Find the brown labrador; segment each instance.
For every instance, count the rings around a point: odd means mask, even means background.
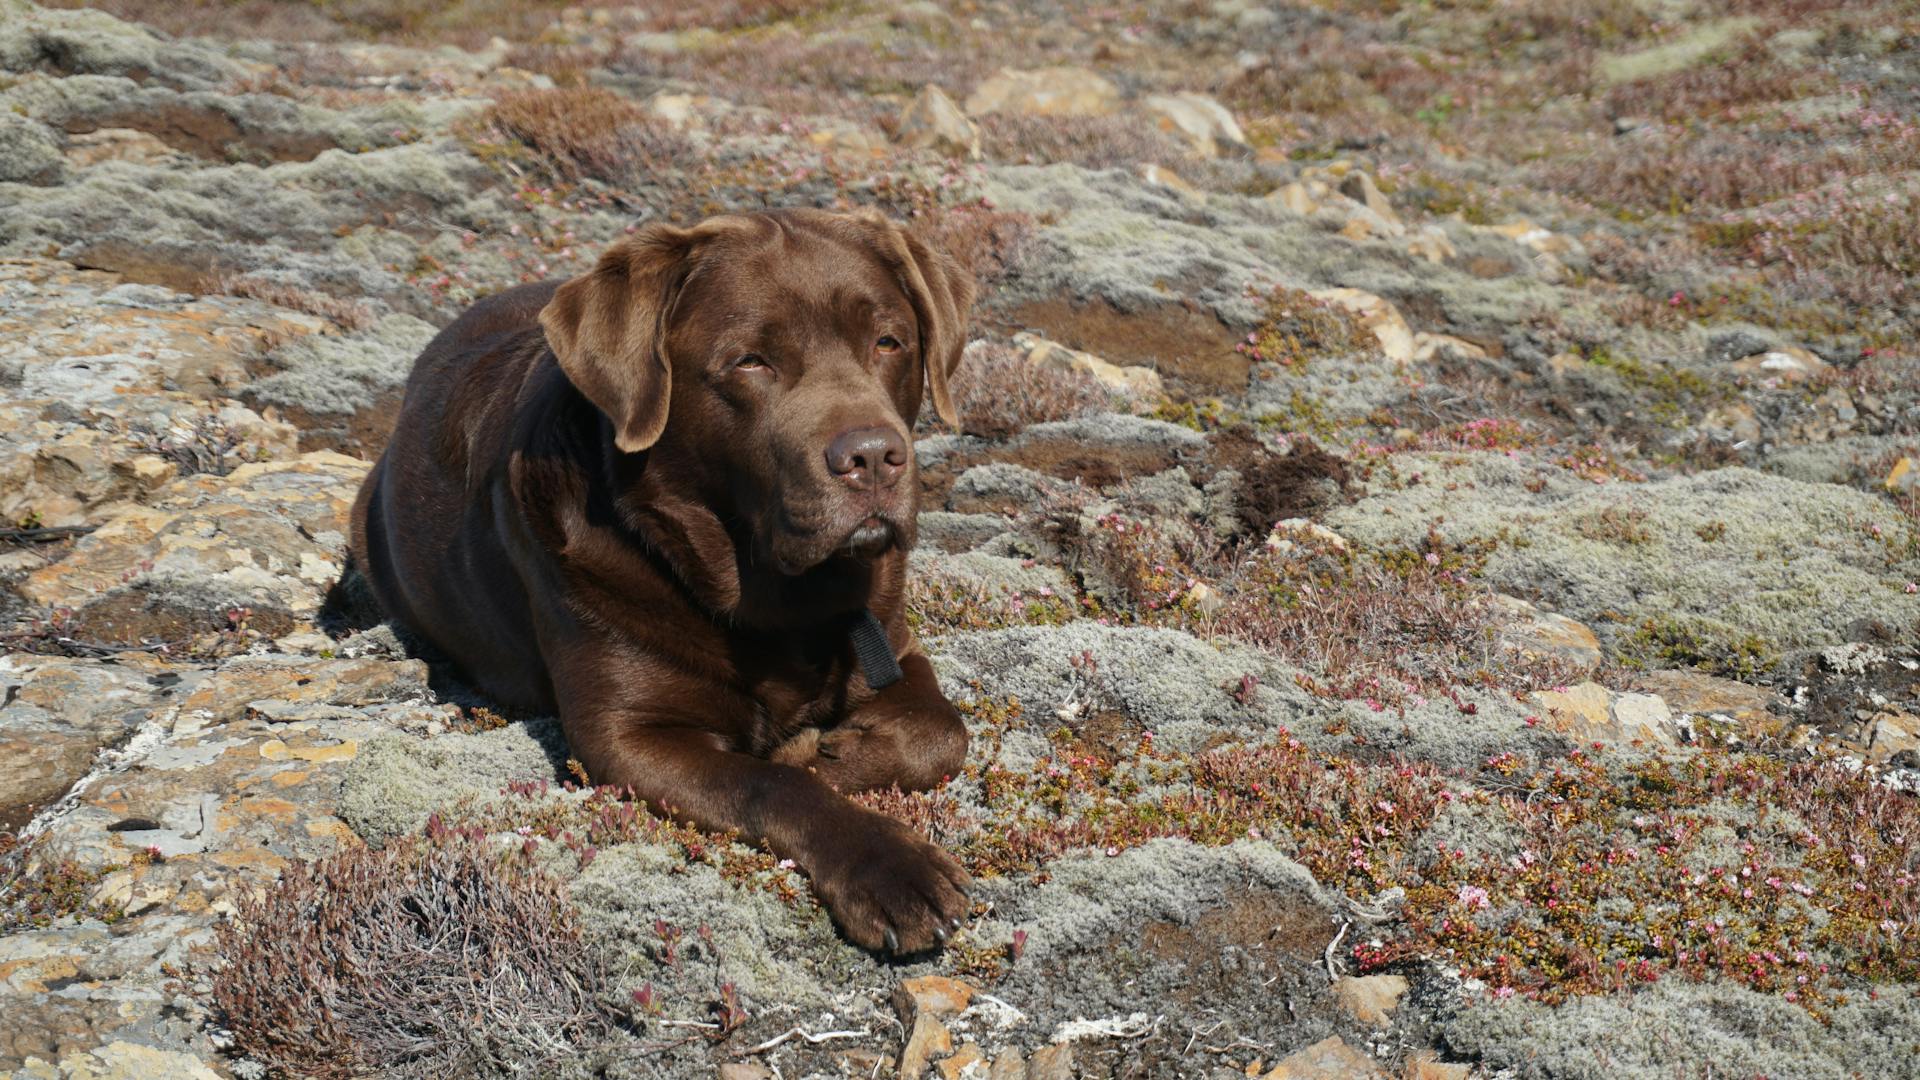
[[[947,852],[846,795],[877,788],[930,789],[960,769],[968,735],[903,620],[904,556],[914,543],[918,481],[910,434],[927,389],[941,418],[954,419],[948,383],[960,359],[974,283],[950,258],[878,216],[792,211],[714,217],[689,229],[654,224],[609,249],[591,271],[565,282],[521,286],[478,303],[431,341],[412,369],[395,435],[361,490],[353,516],[353,558],[386,613],[446,654],[485,693],[510,706],[557,713],[571,749],[595,783],[630,787],[638,798],[709,830],[737,830],[798,864],[854,943],[906,953],[937,946],[965,914],[968,878]]]

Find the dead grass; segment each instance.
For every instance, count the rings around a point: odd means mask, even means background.
[[[254,299],[280,307],[324,318],[347,330],[360,330],[371,326],[375,320],[373,308],[364,301],[338,297],[311,289],[244,275],[221,274],[215,278],[207,292],[212,295],[224,295]]]
[[[587,178],[617,185],[631,182],[644,171],[658,171],[685,152],[685,142],[667,126],[646,114],[638,105],[604,88],[575,86],[504,94],[485,115],[483,124],[505,140],[524,148],[536,169],[557,182],[575,183]]]
[[[1111,406],[1111,394],[1092,376],[1065,369],[1028,363],[1025,352],[1007,344],[983,342],[970,347],[954,381],[952,389],[964,432],[993,438],[1013,435],[1036,423],[1070,419],[1104,411]]]
[[[491,849],[476,831],[471,835],[404,841],[382,850],[353,847],[313,864],[293,864],[269,890],[239,899],[234,917],[216,928],[217,965],[211,968],[211,997],[241,1053],[277,1071],[327,1080],[367,1075],[440,1078],[498,1072],[545,1072],[610,1036],[616,1020],[604,1002],[609,977],[584,943],[562,884]]]

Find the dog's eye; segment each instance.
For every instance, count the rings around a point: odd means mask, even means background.
[[[767,368],[768,364],[765,358],[757,354],[746,354],[736,359],[733,366],[737,370],[758,370]]]
[[[898,340],[890,335],[880,337],[876,344],[876,349],[883,354],[891,354],[899,352],[903,347]]]

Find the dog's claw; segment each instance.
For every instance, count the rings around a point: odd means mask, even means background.
[[[934,933],[937,940],[944,946],[948,938],[948,932],[947,928],[935,926]]]
[[[892,928],[888,928],[885,933],[885,938],[889,953],[899,953],[899,947],[897,935]]]

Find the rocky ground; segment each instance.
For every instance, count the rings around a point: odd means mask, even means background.
[[[24,1077],[359,1075],[1142,1077],[1920,1076],[1920,291],[1920,23],[1909,4],[1796,0],[1108,5],[731,0],[587,9],[542,4],[179,4],[118,0],[109,13],[0,3],[0,1068]],[[580,786],[550,719],[501,716],[382,627],[354,630],[331,602],[351,496],[387,433],[411,357],[465,303],[514,282],[572,273],[637,223],[739,207],[876,205],[951,247],[983,280],[957,431],[922,430],[923,519],[913,617],[975,733],[969,769],[942,793],[874,799],[955,850],[981,883],[972,920],[944,954],[888,964],[843,942],[789,866]]]

